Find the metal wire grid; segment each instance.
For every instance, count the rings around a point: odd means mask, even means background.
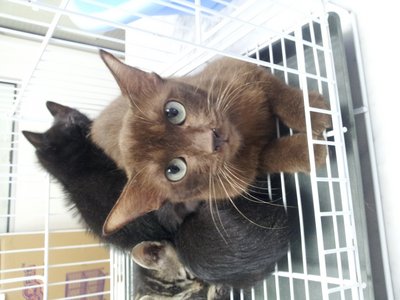
[[[362,287],[355,234],[354,219],[353,221],[349,178],[346,168],[347,162],[343,134],[347,128],[338,127],[341,123],[339,107],[335,102],[335,76],[332,67],[332,56],[330,50],[323,45],[329,44],[329,36],[321,29],[325,22],[321,19],[311,21],[293,32],[296,42],[291,45],[291,41],[283,38],[269,45],[261,51],[257,51],[254,55],[260,59],[265,59],[270,62],[277,62],[280,67],[272,66],[271,71],[282,78],[288,83],[302,88],[307,105],[307,90],[318,90],[326,99],[330,99],[333,131],[326,134],[333,137],[324,142],[309,140],[309,150],[314,142],[328,145],[330,154],[327,159],[326,169],[316,172],[313,165],[309,183],[303,180],[297,174],[293,175],[297,192],[300,222],[302,267],[297,266],[298,262],[293,262],[289,251],[287,264],[279,265],[271,278],[264,282],[264,299],[358,299],[363,298]],[[311,194],[313,199],[317,253],[312,253],[318,257],[318,268],[316,269],[307,252],[313,252],[312,246],[307,243],[310,233],[305,230],[304,225],[306,221],[305,216],[310,215],[302,210],[302,202],[310,200],[301,191],[305,189]],[[272,287],[273,292],[267,291],[267,286]],[[279,58],[274,58],[274,53],[278,54]],[[282,184],[285,176],[282,174]],[[288,50],[293,53],[287,55]]]
[[[30,125],[39,131],[48,127],[50,118],[44,114],[34,115],[35,107],[44,108],[44,101],[50,99],[76,107],[93,116],[119,93],[109,74],[93,52],[97,46],[102,44],[114,49],[116,54],[125,55],[126,60],[157,72],[163,75],[180,75],[190,72],[217,54],[230,56],[265,66],[292,85],[298,85],[304,92],[308,129],[310,124],[309,112],[313,111],[331,114],[333,126],[328,142],[313,140],[309,130],[309,144],[324,143],[330,150],[326,169],[317,172],[313,163],[309,180],[298,174],[292,176],[297,189],[300,223],[301,245],[288,253],[287,263],[280,264],[270,278],[249,291],[241,291],[241,298],[263,299],[363,299],[362,287],[350,188],[340,110],[338,103],[326,16],[320,3],[312,9],[301,7],[290,1],[246,1],[242,3],[219,1],[227,6],[226,11],[217,12],[202,8],[186,1],[156,1],[164,5],[184,5],[176,8],[189,14],[189,19],[174,19],[172,25],[179,25],[178,34],[152,31],[133,24],[127,25],[111,20],[95,19],[113,27],[112,33],[93,33],[64,24],[66,16],[80,16],[95,21],[94,17],[68,10],[68,1],[30,3],[18,0],[11,0],[11,4],[23,7],[38,9],[49,13],[48,23],[14,13],[0,13],[2,18],[44,29],[43,35],[4,28],[0,29],[2,33],[14,37],[31,40],[36,56],[26,68],[21,82],[16,82],[15,101],[2,110],[2,117],[17,124],[11,149],[18,159],[8,164],[12,171],[1,174],[14,187],[41,177],[46,195],[40,195],[37,201],[42,203],[42,211],[36,216],[43,221],[41,230],[34,231],[44,235],[43,254],[44,259],[42,283],[45,299],[47,295],[49,260],[49,234],[54,231],[50,201],[51,185],[46,175],[40,175],[35,167],[25,159],[18,156],[17,150],[26,149],[17,129]],[[125,259],[117,254],[111,258],[111,291],[105,293],[116,299],[129,298],[129,281],[125,278],[130,266]],[[307,243],[310,233],[304,228],[306,212],[302,208],[305,201],[303,189],[311,193],[314,216],[316,241],[314,245]],[[308,89],[317,89],[330,101],[331,111],[324,111],[308,107]],[[160,49],[167,43],[172,45],[170,52],[156,49],[154,43],[133,40],[138,35],[156,38]],[[276,14],[286,10],[298,17],[274,23],[270,10]],[[171,26],[170,20],[140,15],[145,20]],[[0,43],[16,50],[20,46],[12,39],[5,38]],[[130,50],[138,47],[156,51],[149,56]],[[20,215],[11,212],[1,216],[12,219]],[[18,195],[6,197],[6,201],[15,203]],[[64,32],[70,34],[70,42],[60,38]],[[292,256],[292,251],[300,253],[300,260],[296,261]],[[286,53],[294,48],[295,55]],[[24,233],[33,233],[33,230],[25,229]],[[91,4],[99,4],[94,1],[86,1]],[[1,269],[2,274],[11,271]],[[240,55],[247,51],[249,56]],[[151,68],[154,64],[160,68]],[[314,155],[310,149],[310,158]],[[58,217],[65,213],[60,211]]]

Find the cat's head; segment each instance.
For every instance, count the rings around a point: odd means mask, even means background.
[[[48,162],[56,162],[60,160],[65,160],[66,163],[71,157],[71,153],[78,153],[74,150],[78,150],[82,146],[82,142],[86,139],[90,129],[91,121],[84,115],[75,109],[53,102],[49,101],[45,104],[54,118],[54,122],[51,128],[43,133],[39,133],[27,131],[22,131],[23,134],[30,143],[36,148],[36,152],[39,159],[45,166]]]
[[[178,78],[162,78],[154,73],[149,73],[124,64],[107,52],[101,51],[101,57],[113,74],[124,96],[130,107],[125,116],[119,138],[119,145],[125,169],[129,179],[120,198],[109,215],[103,227],[104,234],[111,234],[133,219],[147,212],[158,209],[167,200],[174,202],[184,202],[209,199],[225,199],[238,195],[255,176],[255,159],[242,160],[238,167],[236,157],[242,157],[245,151],[248,158],[252,155],[251,150],[242,148],[242,138],[226,111],[227,107],[219,103],[221,94],[233,91],[221,90],[223,86],[215,87],[217,91],[205,90],[198,86],[189,84]],[[232,168],[240,168],[249,170],[240,175],[240,180],[234,179],[238,172]],[[226,168],[232,163],[231,173],[236,174],[229,174]],[[239,182],[236,186],[231,181]]]
[[[158,299],[192,299],[191,296],[203,294],[206,295],[209,287],[209,285],[200,281],[192,276],[185,268],[180,261],[174,248],[169,242],[163,241],[144,241],[137,245],[132,249],[131,256],[134,262],[144,269],[138,273],[135,281],[137,285],[135,299],[143,300]]]

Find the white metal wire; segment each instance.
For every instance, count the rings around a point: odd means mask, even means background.
[[[372,170],[373,182],[372,180],[374,194],[376,200],[377,216],[379,224],[378,228],[381,246],[383,253],[388,253],[384,220],[378,172],[377,169],[375,147],[373,143],[373,137],[371,125],[371,118],[368,105],[368,95],[365,83],[365,74],[362,62],[362,56],[356,18],[353,13],[349,15],[351,25],[354,33],[353,36],[356,54],[356,58],[359,72],[362,98],[362,107],[354,113],[364,113],[366,120],[365,124],[367,132],[367,142],[369,146],[370,155],[369,157]],[[394,299],[394,295],[390,269],[389,258],[387,254],[382,256],[385,281],[386,291],[388,295],[388,299]],[[342,16],[344,10],[334,6],[330,6],[331,7],[328,8]]]
[[[309,154],[311,163],[310,183],[316,232],[317,267],[309,257],[314,252],[309,245],[302,202],[312,200],[303,198],[304,178],[298,174],[293,175],[299,212],[300,258],[297,262],[291,247],[284,267],[277,265],[274,273],[257,287],[240,291],[240,300],[249,294],[251,299],[319,299],[364,299],[361,276],[344,137],[345,129],[342,124],[326,14],[322,2],[310,0],[306,5],[291,0],[279,1],[216,1],[227,6],[224,10],[218,11],[202,6],[202,0],[189,1],[179,0],[150,2],[177,9],[188,16],[162,17],[135,13],[140,20],[127,24],[115,20],[102,18],[72,9],[65,0],[58,4],[41,1],[5,0],[7,4],[23,10],[34,8],[51,16],[50,21],[36,19],[31,15],[18,14],[18,10],[5,10],[0,13],[0,21],[24,24],[25,30],[0,28],[0,49],[7,49],[6,57],[14,57],[13,52],[20,53],[21,46],[36,53],[34,60],[23,57],[29,64],[18,74],[9,68],[9,73],[0,73],[0,81],[16,84],[14,101],[10,103],[0,102],[1,119],[17,123],[18,130],[23,129],[42,131],[49,127],[52,118],[45,112],[44,101],[51,100],[76,107],[93,117],[120,92],[112,77],[97,56],[97,47],[107,48],[128,62],[144,69],[155,71],[164,76],[188,74],[216,55],[223,55],[264,66],[289,83],[295,77],[304,92],[307,128],[311,128],[310,112],[329,114],[334,129],[326,134],[334,139],[328,141],[314,140],[308,129]],[[91,241],[83,245],[72,244],[59,246],[52,246],[53,233],[80,233],[80,225],[69,216],[61,204],[62,198],[56,184],[48,179],[37,167],[31,146],[15,132],[0,132],[0,137],[10,134],[16,139],[9,145],[0,144],[0,151],[15,151],[16,161],[0,163],[13,171],[0,173],[0,182],[13,187],[12,194],[0,198],[0,203],[11,202],[11,211],[0,215],[11,222],[11,232],[0,232],[0,238],[7,238],[38,234],[43,235],[43,244],[38,247],[0,249],[0,256],[38,252],[43,254],[43,264],[31,267],[16,267],[0,270],[0,286],[2,293],[21,291],[29,287],[11,287],[6,284],[36,279],[41,281],[44,299],[51,299],[51,288],[69,283],[81,283],[103,280],[109,281],[111,289],[93,293],[86,293],[87,297],[102,296],[112,299],[129,299],[132,284],[128,275],[131,265],[129,257],[112,250],[109,257],[92,261],[70,262],[49,261],[54,251],[74,251],[82,248],[93,249],[101,246]],[[51,273],[53,269],[101,264],[109,264],[109,274],[87,279],[52,281]],[[325,145],[335,152],[335,158],[328,157],[326,170],[321,173],[315,167],[313,144]],[[330,100],[330,111],[309,107],[308,93],[312,88],[316,89]],[[92,23],[99,22],[112,28],[108,33],[90,31],[66,22],[67,17],[73,21],[80,17]],[[37,201],[37,209],[25,211],[22,204],[28,196],[20,188],[25,186],[31,187],[33,183],[43,191],[29,195],[30,202]],[[44,275],[7,277],[27,270],[39,271]],[[84,0],[87,4],[102,8],[111,8],[98,0]],[[295,51],[294,59],[287,53],[287,43],[293,43]],[[34,26],[45,30],[43,36],[25,27]],[[59,297],[55,299],[79,299],[82,295]],[[27,217],[33,225],[29,227],[19,221]],[[327,199],[320,193],[321,185],[327,188]],[[6,88],[0,87],[0,100],[7,92]],[[332,235],[328,246],[324,245],[327,235]],[[319,28],[321,40],[317,40],[315,28]],[[310,33],[310,39],[304,37],[305,27]],[[279,47],[282,60],[278,56],[274,47]],[[283,187],[286,175],[281,174],[281,180]],[[310,81],[316,82],[316,87],[310,86]],[[330,210],[322,210],[329,203]],[[285,190],[282,199],[286,201]]]

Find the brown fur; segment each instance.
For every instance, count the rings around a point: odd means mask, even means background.
[[[92,133],[93,141],[105,150],[127,173],[130,180],[105,224],[104,232],[109,233],[118,229],[130,220],[144,213],[156,209],[165,201],[182,202],[209,199],[229,199],[242,193],[260,172],[309,172],[309,167],[303,97],[303,91],[288,86],[262,68],[236,60],[224,58],[211,63],[201,72],[193,76],[163,79],[154,73],[147,73],[123,64],[107,52],[101,52],[101,56],[117,80],[123,95],[110,105],[94,122]],[[165,118],[164,107],[169,100],[179,101],[186,108],[186,121],[181,125],[173,125]],[[165,169],[169,161],[178,157],[184,158],[187,164],[187,175],[181,180],[173,183],[165,177]],[[316,138],[330,123],[328,115],[312,113],[313,134]],[[299,133],[279,139],[275,138],[275,117]],[[319,94],[310,93],[310,105],[319,108],[328,108]],[[326,151],[324,146],[315,146],[316,164],[323,163]],[[224,141],[220,150],[214,150],[213,128]]]

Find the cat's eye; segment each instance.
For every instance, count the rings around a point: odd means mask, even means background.
[[[168,163],[168,165],[165,170],[165,176],[166,176],[168,180],[175,182],[181,180],[186,174],[187,170],[187,166],[185,160],[182,158],[175,158]]]
[[[166,103],[164,111],[166,116],[170,123],[174,124],[175,125],[180,125],[185,121],[186,117],[186,112],[184,106],[180,103],[176,101],[170,101]]]

